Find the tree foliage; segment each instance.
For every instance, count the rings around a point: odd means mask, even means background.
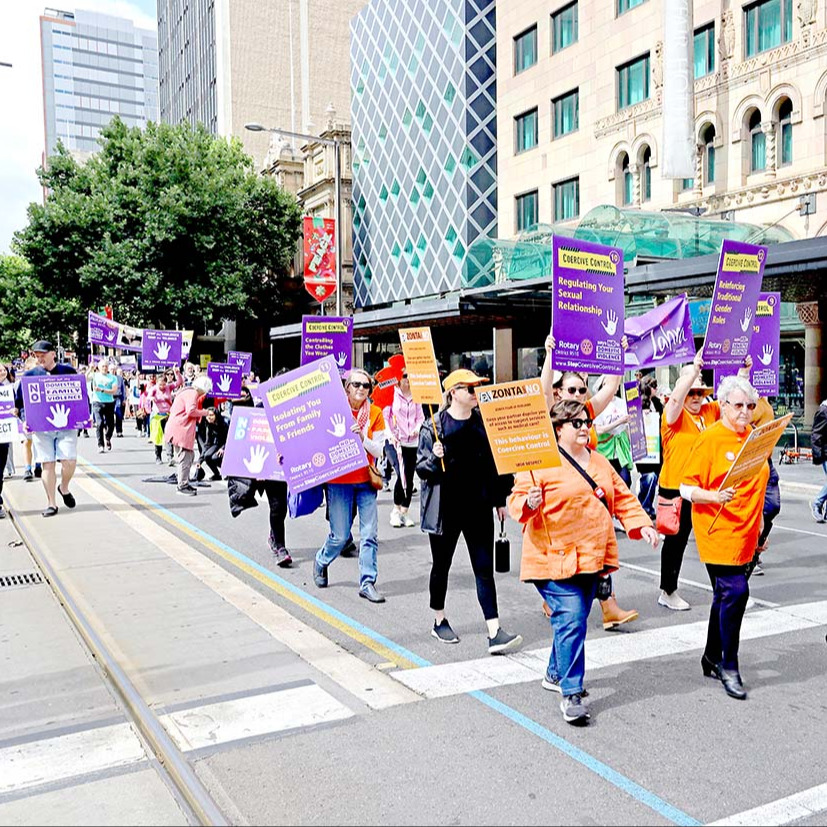
[[[149,124],[145,130],[129,128],[117,117],[100,133],[101,150],[81,165],[62,146],[37,173],[48,194],[44,204],[30,204],[28,226],[15,235],[15,250],[31,264],[33,278],[61,309],[63,324],[86,335],[86,311],[112,305],[116,319],[133,325],[190,328],[220,327],[221,318],[273,320],[279,309],[277,279],[289,270],[301,228],[301,213],[293,196],[280,189],[274,179],[257,175],[239,140],[216,138],[200,126]]]

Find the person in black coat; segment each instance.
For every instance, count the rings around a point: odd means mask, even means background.
[[[430,607],[436,613],[431,635],[444,643],[458,643],[459,639],[446,619],[444,612],[449,572],[460,534],[465,539],[476,581],[477,595],[488,629],[488,647],[490,655],[515,651],[522,643],[521,635],[509,635],[499,624],[494,568],[494,509],[502,521],[506,517],[505,503],[513,484],[512,475],[498,475],[477,403],[475,387],[488,380],[464,368],[450,373],[443,382],[444,403],[435,419],[438,439],[434,439],[434,425],[427,420],[421,427],[417,455],[417,473],[422,481],[420,512],[421,529],[428,534],[432,557],[430,580]]]
[[[827,476],[827,398],[819,406],[814,416],[811,438],[812,458],[814,464],[822,466],[823,471]],[[813,518],[820,523],[827,522],[827,482],[811,504]]]
[[[196,432],[196,437],[199,449],[199,459],[197,467],[198,480],[204,477],[203,465],[207,466],[212,472],[211,481],[221,480],[220,466],[226,444],[228,429],[225,420],[214,408],[209,408],[205,417],[198,422]]]

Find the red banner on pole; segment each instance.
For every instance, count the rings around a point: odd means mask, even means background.
[[[304,216],[304,287],[316,301],[322,302],[336,291],[336,231],[334,219]]]

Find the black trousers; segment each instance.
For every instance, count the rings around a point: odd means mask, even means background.
[[[705,654],[713,663],[720,663],[721,668],[738,671],[738,656],[741,626],[749,594],[747,566],[730,566],[707,564],[707,569],[713,589],[713,599],[710,614]]]
[[[394,489],[394,505],[409,508],[412,498],[417,452],[417,447],[409,447],[401,446],[402,463],[404,468],[404,488],[401,480],[398,475]]]
[[[115,425],[114,414],[115,402],[106,403],[92,402],[92,408],[96,429],[98,447],[104,447],[104,438],[108,446],[111,440]]]
[[[432,557],[432,565],[429,585],[431,610],[444,611],[449,574],[453,557],[460,535],[464,536],[476,582],[477,598],[486,620],[497,618],[498,612],[493,560],[494,556],[494,524],[492,508],[487,507],[449,507],[443,515],[443,531],[442,535],[428,534]]]
[[[262,486],[269,502],[270,540],[271,547],[280,548],[285,547],[285,522],[288,506],[288,491],[286,482],[278,481],[263,481]]]
[[[6,465],[10,449],[10,443],[0,443],[0,506],[3,506],[3,499],[2,495]]]
[[[679,529],[678,534],[665,536],[661,553],[661,573],[660,588],[668,594],[672,594],[678,587],[678,581],[684,554],[692,528],[691,514],[692,510],[691,503],[684,500],[681,504],[681,509]],[[679,495],[679,491],[661,488],[659,492],[659,496],[670,499]]]
[[[221,446],[211,445],[202,452],[200,459],[200,464],[206,464],[210,469],[213,475],[220,475],[221,458],[216,456],[217,451],[220,450]]]

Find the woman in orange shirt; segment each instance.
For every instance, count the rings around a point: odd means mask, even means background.
[[[749,594],[747,573],[762,526],[764,498],[769,472],[766,462],[754,476],[734,487],[721,488],[722,483],[751,431],[750,423],[758,401],[758,394],[747,380],[739,376],[730,376],[721,381],[718,391],[718,399],[721,406],[721,419],[705,430],[696,441],[680,487],[681,496],[692,503],[692,523],[701,560],[706,565],[713,588],[713,596],[706,646],[701,662],[704,675],[719,678],[729,696],[740,700],[747,697],[739,671],[738,655],[741,625]]]
[[[552,611],[550,620],[553,631],[552,651],[542,687],[562,694],[561,710],[565,721],[572,724],[585,724],[590,716],[584,701],[585,640],[588,616],[600,577],[618,569],[618,550],[612,516],[619,518],[631,540],[643,538],[654,548],[658,546],[659,537],[639,502],[605,458],[589,448],[589,430],[593,422],[584,404],[566,399],[552,407],[551,415],[563,461],[559,467],[517,474],[508,505],[510,515],[524,526],[520,580],[533,583]]]

